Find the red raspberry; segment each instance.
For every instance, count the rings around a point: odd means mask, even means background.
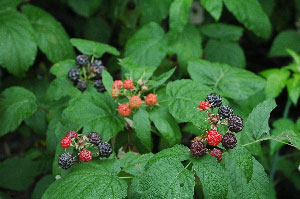
[[[115,80],[112,85],[112,88],[116,88],[121,89],[123,86],[123,82],[120,80]]]
[[[134,88],[134,84],[132,80],[128,79],[126,79],[123,83],[123,87],[128,90],[132,90]]]
[[[149,94],[145,97],[145,102],[148,106],[152,106],[156,104],[157,104],[157,96],[154,94],[151,93]]]
[[[221,163],[222,157],[222,151],[220,149],[214,148],[215,149],[211,150],[210,155],[216,157],[219,163],[220,161]]]
[[[70,131],[66,133],[66,136],[70,137],[71,139],[74,138],[78,137],[78,133],[76,131],[72,130],[70,130]]]
[[[79,157],[80,161],[84,162],[88,162],[92,160],[92,152],[88,150],[82,150],[79,155]]]
[[[116,99],[116,97],[117,99],[120,94],[120,90],[117,88],[113,88],[111,92],[111,94],[112,98]]]
[[[132,96],[129,101],[129,106],[134,109],[135,109],[139,108],[142,104],[142,101],[140,97],[138,96]]]
[[[131,114],[131,110],[130,106],[129,106],[126,104],[121,104],[118,108],[119,115],[125,117],[129,116]]]
[[[205,110],[210,107],[210,106],[209,102],[205,101],[200,101],[199,106],[198,106],[200,110],[201,111]]]
[[[191,154],[196,157],[199,157],[205,154],[206,148],[204,144],[202,143],[204,142],[198,141],[193,141],[191,145],[190,150]]]
[[[207,133],[206,138],[206,140],[209,145],[216,146],[222,141],[222,135],[215,130],[211,130]]]
[[[61,142],[61,147],[64,148],[69,148],[71,143],[72,143],[72,139],[68,136],[66,136],[61,140],[60,144]]]

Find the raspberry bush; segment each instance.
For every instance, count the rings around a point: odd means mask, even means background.
[[[176,198],[185,199],[201,198],[210,199],[258,198],[262,199],[285,198],[299,198],[300,190],[299,154],[300,140],[299,98],[300,94],[300,40],[299,31],[300,3],[296,0],[289,1],[277,0],[262,1],[258,0],[241,1],[227,0],[132,0],[112,1],[90,0],[38,1],[0,0],[0,185],[0,198],[34,198],[50,199],[57,198],[144,199],[159,198],[172,199]]]

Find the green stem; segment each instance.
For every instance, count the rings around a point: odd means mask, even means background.
[[[134,177],[127,176],[129,177],[125,176],[123,177],[118,177],[121,179],[132,179]]]
[[[188,167],[192,162],[191,160],[185,167],[186,170]]]
[[[86,82],[88,79],[86,74],[86,70],[84,66],[82,67],[83,71],[84,79]]]

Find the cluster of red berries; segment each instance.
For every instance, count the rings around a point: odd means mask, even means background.
[[[102,139],[99,134],[95,132],[91,132],[88,136],[82,134],[78,134],[75,130],[69,130],[71,131],[67,132],[65,137],[63,137],[60,143],[62,148],[66,149],[72,146],[73,147],[78,151],[79,151],[78,155],[80,163],[81,162],[87,162],[91,161],[93,157],[91,152],[94,148],[98,148],[98,153],[96,155],[100,157],[109,157],[112,152],[112,149],[110,144],[106,142],[102,142]],[[70,168],[74,162],[77,156],[73,157],[70,153],[66,152],[62,154],[61,154],[58,160],[58,163],[61,168],[66,169]]]
[[[229,132],[236,132],[234,133],[240,132],[243,128],[243,120],[238,116],[233,114],[233,111],[230,106],[226,105],[222,105],[222,98],[218,95],[213,93],[208,95],[205,101],[200,101],[198,110],[205,111],[208,115],[207,121],[210,125],[210,129],[205,131],[203,135],[195,137],[192,142],[190,149],[190,152],[196,157],[203,156],[206,152],[213,156],[217,158],[219,163],[222,159],[222,149],[231,149],[236,146],[237,142],[235,135]],[[218,125],[225,125],[228,127],[228,131],[222,136],[218,131]],[[218,108],[218,114],[213,114],[213,108]],[[218,145],[222,142],[222,146]]]
[[[143,80],[139,80],[137,83],[137,87],[135,87],[134,82],[130,79],[126,79],[126,80],[122,82],[121,80],[115,80],[112,85],[112,88],[111,95],[114,99],[118,99],[118,97],[123,96],[127,97],[130,101],[127,103],[120,104],[118,108],[118,112],[120,116],[127,117],[131,115],[133,109],[137,109],[142,106],[143,102],[143,101],[140,96],[146,91],[148,90],[148,87]],[[157,105],[157,97],[154,93],[149,93],[149,94],[145,96],[144,101],[146,105],[151,107],[152,106]]]

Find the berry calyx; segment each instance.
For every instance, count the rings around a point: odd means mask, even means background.
[[[94,85],[94,87],[98,90],[96,91],[101,92],[105,91],[105,88],[103,84],[102,80],[98,79],[100,80],[95,80]]]
[[[243,127],[243,122],[242,118],[236,115],[231,115],[228,119],[228,128],[231,132],[235,132],[236,133],[242,131]]]
[[[89,57],[86,55],[78,55],[76,58],[76,64],[80,66],[88,65],[89,61]]]
[[[132,96],[129,101],[129,105],[132,109],[136,109],[140,107],[142,105],[142,101],[140,97],[138,96]]]
[[[70,69],[68,73],[68,77],[70,80],[75,82],[79,80],[80,74],[80,73],[79,69],[75,69],[73,68],[71,69]]]
[[[132,80],[128,79],[126,79],[123,83],[123,87],[128,90],[130,90],[134,89],[134,84]]]
[[[117,99],[120,94],[120,90],[117,88],[113,88],[111,92],[111,94],[112,98],[116,99],[116,97]]]
[[[202,143],[204,142],[198,141],[193,141],[190,147],[190,151],[193,156],[198,157],[199,157],[205,154],[206,148],[204,144]]]
[[[79,80],[76,86],[80,91],[82,91],[86,90],[87,86],[87,83],[85,81]]]
[[[148,106],[152,106],[156,104],[157,104],[157,96],[154,94],[151,93],[149,94],[145,97],[145,102]]]
[[[222,157],[222,151],[220,149],[214,148],[214,149],[210,151],[210,155],[216,157],[219,163],[220,161],[221,163]]]
[[[223,105],[219,108],[218,113],[221,119],[222,117],[222,119],[229,118],[233,113],[233,111],[231,107],[227,105]]]
[[[82,150],[79,155],[79,157],[80,161],[84,162],[88,162],[92,160],[92,152],[88,150]]]
[[[58,164],[60,168],[64,169],[68,169],[72,166],[73,158],[71,154],[69,153],[64,153],[60,155],[58,159]]]
[[[112,152],[112,148],[110,144],[106,142],[100,142],[98,146],[99,151],[99,155],[100,157],[104,157],[108,158],[111,154]]]
[[[130,116],[131,112],[131,109],[129,105],[125,104],[121,104],[118,108],[118,111],[119,115],[125,117]]]
[[[112,85],[113,90],[115,88],[121,89],[123,86],[123,82],[120,80],[115,80]]]
[[[207,133],[206,138],[206,140],[209,145],[213,146],[217,146],[222,140],[222,135],[215,130],[211,130]]]
[[[209,102],[205,101],[200,101],[199,106],[198,106],[200,111],[203,111],[210,107],[210,106]]]
[[[206,101],[211,105],[209,106],[213,108],[217,107],[220,107],[222,103],[222,97],[214,93],[212,93],[208,95],[205,101]]]
[[[76,131],[72,130],[70,130],[70,131],[66,133],[66,136],[70,137],[72,139],[78,137],[78,133]]]
[[[91,132],[90,134],[89,132],[88,139],[89,137],[89,142],[93,144],[98,145],[102,140],[99,134],[95,132]]]
[[[222,146],[227,149],[232,149],[236,146],[237,142],[235,135],[231,133],[227,133],[223,136],[222,141]]]
[[[60,143],[62,148],[66,148],[65,149],[70,147],[71,142],[72,144],[72,139],[68,136],[65,136],[61,141]]]

